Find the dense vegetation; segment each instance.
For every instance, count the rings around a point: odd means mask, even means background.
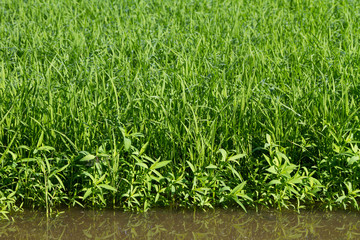
[[[2,214],[25,207],[46,208],[48,213],[59,206],[109,207],[133,210],[145,210],[157,206],[190,207],[227,207],[238,205],[245,209],[259,206],[298,209],[316,204],[328,209],[339,208],[357,209],[360,192],[359,108],[360,96],[360,1],[306,0],[252,1],[194,0],[125,0],[121,1],[73,0],[5,0],[0,3],[0,208]]]

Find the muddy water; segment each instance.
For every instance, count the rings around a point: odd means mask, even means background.
[[[282,212],[264,211],[259,213],[253,212],[245,213],[239,210],[190,211],[156,210],[146,213],[138,214],[126,213],[115,211],[93,211],[77,209],[63,211],[58,217],[47,219],[42,212],[27,211],[13,216],[14,222],[0,221],[0,239],[73,239],[77,240],[86,239],[255,239],[322,239],[326,240],[333,239],[360,239],[360,213],[334,212],[330,213],[320,212],[303,212],[299,214],[291,212]]]

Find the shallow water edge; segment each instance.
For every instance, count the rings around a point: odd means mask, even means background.
[[[157,209],[144,213],[135,213],[110,210],[97,211],[93,210],[86,210],[74,208],[66,210],[58,216],[53,218],[46,218],[45,212],[25,210],[21,213],[12,216],[13,221],[0,221],[0,239],[255,239],[360,239],[360,214],[356,212],[337,211],[333,212],[311,211],[303,211],[299,214],[294,212],[262,211],[258,212],[252,211],[246,213],[240,210],[222,210],[218,209],[204,212],[200,210],[181,210]]]

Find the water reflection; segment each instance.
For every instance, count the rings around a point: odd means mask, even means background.
[[[217,210],[205,212],[199,211],[156,210],[146,213],[139,214],[114,211],[85,211],[78,208],[66,211],[56,218],[46,219],[45,214],[38,212],[25,211],[24,213],[14,216],[14,222],[0,221],[0,239],[122,239],[327,239],[360,239],[360,217],[358,213],[335,212],[331,213],[317,212],[303,212],[299,214],[291,212],[273,212],[269,211],[259,213],[253,212],[245,213],[239,210]]]

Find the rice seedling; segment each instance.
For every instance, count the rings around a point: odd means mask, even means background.
[[[260,206],[297,209],[318,203],[325,208],[358,208],[359,112],[359,3],[355,1],[308,0],[280,1],[226,1],[208,0],[164,1],[152,0],[100,1],[15,1],[5,0],[0,3],[0,131],[0,213],[5,214],[20,207],[46,208],[48,214],[59,205],[78,205],[95,208],[109,207],[143,211],[158,206],[200,207],[205,208],[239,206],[245,209]]]

